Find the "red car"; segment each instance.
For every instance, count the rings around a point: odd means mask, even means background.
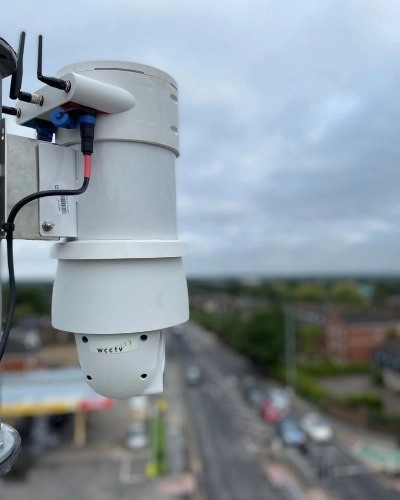
[[[269,400],[265,400],[262,404],[260,410],[262,418],[266,421],[270,423],[274,423],[279,421],[283,418],[283,414],[280,410],[273,406],[272,402]]]

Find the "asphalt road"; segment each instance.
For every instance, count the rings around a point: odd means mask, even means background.
[[[185,387],[184,394],[189,416],[197,439],[202,465],[198,478],[201,493],[206,500],[273,500],[278,498],[268,480],[260,459],[257,440],[266,441],[268,433],[266,428],[245,405],[237,387],[237,373],[247,373],[248,365],[233,354],[222,351],[218,354],[224,359],[220,364],[213,356],[213,342],[208,338],[201,338],[192,330],[190,334],[176,337],[174,343],[176,349],[180,352],[184,367],[193,363],[201,367],[204,379],[199,386]]]
[[[185,394],[190,416],[195,427],[203,464],[203,471],[199,479],[205,498],[223,500],[252,500],[276,498],[276,494],[267,480],[265,473],[265,457],[262,450],[267,450],[274,435],[274,429],[260,420],[253,410],[247,407],[242,396],[244,385],[250,378],[265,386],[265,381],[257,373],[249,362],[211,336],[202,334],[198,326],[190,323],[185,325],[183,334],[175,337],[173,343],[180,352],[184,367],[193,363],[200,366],[204,374],[204,381],[197,387],[186,387]],[[367,500],[394,500],[399,498],[398,494],[384,487],[377,477],[361,464],[339,442],[335,441],[327,447],[310,446],[309,452],[305,455],[294,449],[283,450],[287,462],[301,471],[304,481],[309,488],[318,487],[326,491],[329,497],[338,500],[362,499]]]

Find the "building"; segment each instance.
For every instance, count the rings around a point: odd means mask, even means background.
[[[2,369],[5,371],[21,371],[38,369],[44,367],[44,363],[41,354],[41,347],[42,345],[39,332],[36,328],[27,329],[18,327],[11,330],[6,349],[2,362]]]
[[[348,310],[341,313],[336,313],[329,316],[325,329],[325,336],[326,348],[334,360],[341,362],[370,362],[374,347],[385,341],[389,333],[400,330],[400,316],[396,313],[381,311],[377,311],[369,310],[350,311]]]
[[[2,395],[0,407],[0,414],[5,418],[39,417],[37,429],[43,434],[47,429],[50,415],[74,415],[74,441],[76,445],[82,446],[86,443],[87,433],[88,415],[93,411],[110,409],[113,405],[113,400],[101,396],[93,391],[84,381],[79,367],[60,367],[62,368],[42,369],[27,371],[3,372],[2,377]]]
[[[317,324],[323,328],[324,344],[324,349],[327,355],[335,362],[347,363],[352,362],[369,362],[374,348],[384,342],[390,332],[400,332],[400,312],[389,310],[377,310],[370,308],[358,308],[328,304],[321,305],[302,305],[291,308],[297,322],[305,324]]]

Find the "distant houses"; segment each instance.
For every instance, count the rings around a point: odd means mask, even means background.
[[[400,332],[400,312],[393,310],[381,310],[377,309],[343,306],[329,304],[315,305],[302,304],[291,307],[290,310],[298,323],[319,325],[323,329],[324,347],[324,352],[333,362],[344,363],[367,362],[371,361],[374,348],[386,340],[389,334],[395,332]]]
[[[370,362],[375,348],[386,340],[391,332],[400,334],[400,307],[385,308],[383,309],[368,307],[341,305],[330,303],[319,304],[301,303],[291,303],[286,309],[287,313],[293,316],[299,329],[302,325],[317,325],[322,329],[321,349],[326,356],[336,363],[347,363]],[[235,312],[245,319],[258,309],[268,307],[269,303],[265,298],[236,296],[221,292],[208,293],[200,292],[191,295],[191,304],[207,313],[226,315]]]
[[[16,326],[12,328],[10,334],[4,356],[2,360],[2,371],[19,371],[34,370],[51,366],[57,366],[67,364],[77,364],[68,362],[71,356],[69,354],[71,349],[65,344],[73,342],[74,338],[73,334],[59,331],[51,327],[49,318],[40,316],[26,316],[21,319]],[[46,353],[48,346],[59,346],[62,351],[61,355],[49,357]],[[65,358],[68,363],[65,363],[58,358]],[[59,354],[53,348],[52,354]],[[76,351],[74,343],[72,351]]]
[[[38,369],[44,367],[44,363],[41,354],[42,342],[40,336],[39,328],[31,325],[28,328],[22,325],[11,329],[5,353],[2,362],[2,371],[22,371]]]
[[[260,297],[235,296],[228,293],[222,292],[207,293],[205,292],[192,293],[190,297],[191,305],[201,309],[207,313],[228,314],[234,311],[240,314],[241,317],[246,318],[255,310],[267,307],[269,303],[265,298]]]

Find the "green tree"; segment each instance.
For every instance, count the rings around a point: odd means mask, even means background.
[[[13,322],[14,325],[18,325],[18,323],[26,317],[35,315],[35,311],[33,305],[25,302],[17,305],[15,309],[14,315]]]
[[[332,301],[340,304],[361,305],[363,302],[363,298],[359,292],[358,287],[356,282],[350,281],[342,281],[333,284],[330,290],[330,296]]]
[[[319,283],[313,282],[304,282],[299,284],[295,286],[294,291],[294,297],[296,301],[302,302],[306,302],[319,303],[323,301],[324,295],[324,291],[322,287]]]
[[[283,362],[284,354],[284,320],[282,308],[275,306],[267,309],[257,311],[250,319],[243,324],[242,331],[242,338],[243,352],[248,355],[259,365],[266,369],[278,365]]]
[[[33,315],[50,315],[51,307],[51,298],[52,288],[51,284],[46,284],[18,284],[16,291],[16,307],[13,324],[17,324],[24,316]],[[3,290],[3,322],[7,314],[9,297],[9,292],[8,287],[5,286]]]
[[[271,300],[282,303],[286,302],[292,298],[292,293],[287,283],[283,281],[277,281],[272,283],[271,283],[269,288],[270,296]]]
[[[298,337],[300,349],[307,361],[311,361],[318,357],[321,351],[323,335],[323,328],[319,325],[310,325],[300,325],[298,328]]]

